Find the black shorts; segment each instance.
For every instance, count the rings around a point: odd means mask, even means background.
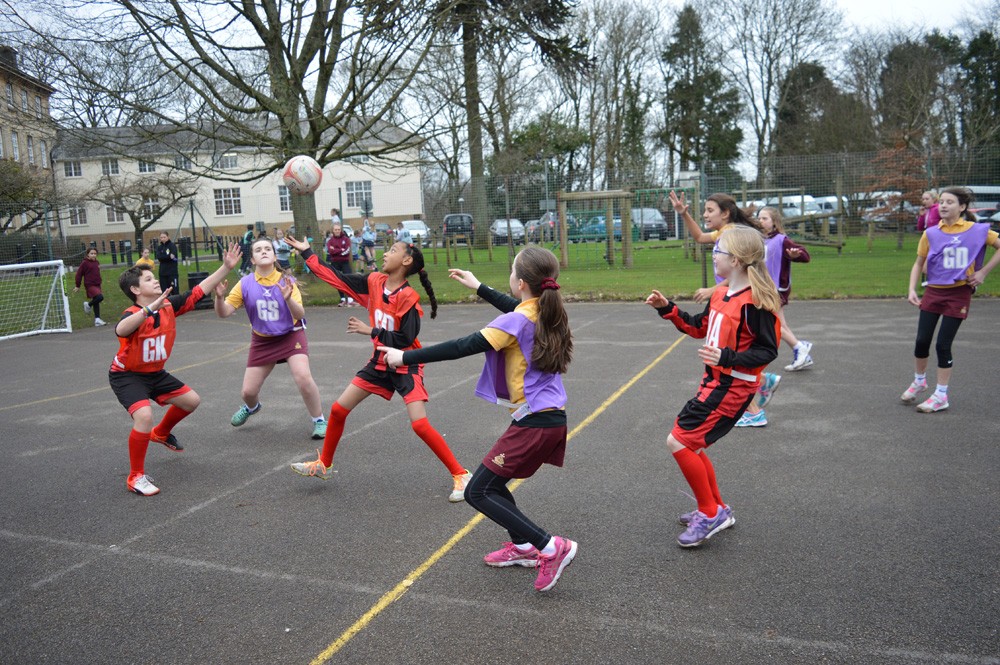
[[[394,371],[382,371],[375,368],[371,361],[367,366],[358,372],[351,383],[368,392],[379,396],[386,400],[391,400],[393,393],[399,393],[406,404],[418,401],[428,402],[429,398],[423,383],[422,373],[418,368],[423,366],[411,366],[411,373],[398,373]]]
[[[120,404],[131,414],[140,408],[148,406],[150,398],[162,406],[169,399],[191,391],[191,388],[164,370],[152,373],[124,372],[109,372],[109,383]]]

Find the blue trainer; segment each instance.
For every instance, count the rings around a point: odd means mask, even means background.
[[[735,427],[765,427],[768,423],[766,413],[762,408],[760,411],[755,414],[751,414],[745,411],[735,425]]]
[[[762,382],[757,394],[756,398],[758,406],[763,408],[770,400],[777,388],[781,380],[781,376],[769,372],[765,372],[762,377]]]

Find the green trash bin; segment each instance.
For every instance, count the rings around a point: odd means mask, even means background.
[[[188,290],[191,290],[210,275],[208,272],[193,271],[188,273]],[[195,309],[211,309],[214,307],[213,302],[211,297],[211,293],[206,293],[202,299],[196,304]]]

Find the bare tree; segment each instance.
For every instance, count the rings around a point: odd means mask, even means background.
[[[132,224],[136,246],[141,242],[143,232],[157,222],[169,211],[195,196],[199,189],[197,178],[180,170],[172,169],[168,171],[148,174],[131,174],[105,175],[90,188],[67,193],[68,197],[77,201],[89,201],[101,204],[108,212],[109,216],[126,217]]]
[[[771,152],[777,114],[783,107],[781,84],[786,78],[789,71],[804,61],[826,62],[836,54],[841,35],[842,14],[836,9],[832,0],[700,0],[696,6],[704,21],[709,43],[726,54],[721,64],[738,88],[756,141],[756,155],[759,178],[765,175],[765,159]]]
[[[395,127],[387,121],[400,107],[399,102],[438,34],[440,13],[437,3],[347,0],[228,2],[210,4],[177,0],[152,3],[129,0],[48,0],[44,2],[0,0],[8,17],[47,45],[83,84],[120,107],[155,122],[159,131],[164,127],[191,133],[203,141],[203,150],[217,144],[254,149],[269,159],[239,174],[226,173],[228,180],[254,180],[280,167],[293,154],[311,154],[322,164],[356,155],[387,156],[417,145],[422,122],[412,117],[409,126]],[[152,98],[139,94],[145,81],[121,89],[76,57],[76,46],[97,40],[115,44],[123,54],[135,50],[154,59],[156,73],[169,85]],[[296,227],[307,231],[316,225],[311,194],[293,201]],[[179,113],[170,99],[195,100],[194,108]],[[200,166],[210,173],[212,164]]]

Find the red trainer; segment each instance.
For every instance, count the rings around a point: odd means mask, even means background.
[[[153,442],[159,443],[172,450],[178,452],[184,451],[183,447],[178,441],[176,437],[172,433],[164,437],[159,436],[154,429],[150,433],[150,441]]]

